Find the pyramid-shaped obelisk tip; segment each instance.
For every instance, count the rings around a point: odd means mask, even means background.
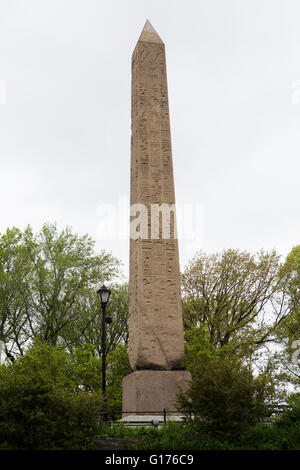
[[[150,19],[147,19],[143,29],[143,31],[147,31],[148,32],[157,34],[150,21],[148,20]]]
[[[163,42],[157,33],[148,19],[147,19],[139,39],[139,43],[140,42],[156,43],[163,44]]]

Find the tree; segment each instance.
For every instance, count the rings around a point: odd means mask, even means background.
[[[13,364],[0,366],[0,436],[1,448],[18,449],[47,449],[56,448],[69,449],[91,447],[91,440],[97,433],[101,424],[101,416],[100,411],[105,410],[101,394],[101,359],[93,357],[91,348],[87,346],[84,350],[78,350],[72,355],[66,352],[63,348],[53,346],[45,342],[36,341],[24,356],[20,356]]]
[[[242,361],[226,354],[216,354],[213,356],[207,357],[198,364],[198,368],[194,373],[190,389],[186,392],[178,395],[179,410],[187,415],[193,414],[197,427],[203,432],[211,433],[215,436],[238,436],[268,415],[268,405],[273,402],[275,394],[274,384],[270,376],[262,374],[254,378],[250,368],[242,364]]]
[[[26,285],[26,280],[31,268],[26,255],[22,241],[22,232],[16,228],[11,229],[7,229],[6,233],[0,236],[0,339],[5,348],[6,355],[12,362],[14,358],[13,350],[17,350],[21,354],[25,344],[27,343],[29,336],[27,329],[27,318],[25,305],[27,292]]]
[[[75,346],[83,345],[87,343],[95,346],[95,351],[100,357],[102,354],[102,316],[101,305],[95,293],[94,289],[87,291],[78,315],[64,330],[63,335],[64,343],[71,349]],[[128,283],[120,284],[114,283],[110,285],[111,294],[109,302],[107,306],[107,315],[112,317],[112,323],[106,326],[106,349],[107,353],[115,349],[118,344],[127,344],[128,340]]]
[[[267,252],[261,251],[254,255],[249,253],[231,249],[219,254],[207,255],[202,252],[198,253],[187,266],[182,276],[184,324],[186,330],[204,325],[209,336],[209,341],[214,348],[221,348],[229,344],[236,354],[241,354],[249,358],[257,349],[268,342],[273,341],[275,336],[274,332],[280,324],[291,312],[287,290],[282,281],[279,258],[275,251]]]
[[[42,340],[55,345],[68,327],[79,318],[83,319],[90,305],[90,299],[96,299],[96,288],[99,283],[112,280],[118,273],[119,261],[110,254],[102,251],[97,255],[94,250],[95,243],[88,235],[81,236],[72,233],[72,230],[68,227],[59,233],[55,224],[44,224],[39,233],[34,234],[29,225],[23,232],[17,229],[8,230],[0,239],[0,331],[1,337],[5,344],[10,346],[10,354],[13,358],[16,353],[23,354],[30,340],[38,337]]]
[[[108,404],[109,408],[120,411],[122,408],[122,381],[125,376],[131,371],[128,355],[127,349],[127,345],[119,343],[108,355],[107,360],[107,390]]]
[[[280,272],[286,284],[290,295],[291,309],[294,313],[299,313],[300,307],[300,245],[294,247],[288,255],[285,262],[281,268]]]
[[[215,357],[216,353],[214,346],[211,344],[208,330],[205,324],[202,324],[198,327],[191,327],[185,331],[185,344],[184,367],[188,370],[194,375],[197,371],[200,363],[205,362],[213,357]],[[221,354],[220,348],[217,352],[217,354]],[[228,349],[224,346],[221,351]]]
[[[288,255],[281,269],[281,274],[289,294],[291,314],[283,321],[277,331],[277,342],[282,346],[282,350],[278,357],[278,365],[281,370],[280,378],[297,386],[300,386],[300,245],[294,247]]]

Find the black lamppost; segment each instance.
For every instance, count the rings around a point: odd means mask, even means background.
[[[102,351],[102,390],[104,401],[106,398],[106,327],[106,323],[111,323],[112,318],[106,315],[106,307],[110,297],[111,291],[103,285],[97,292],[101,304],[102,312],[102,345],[101,343]]]

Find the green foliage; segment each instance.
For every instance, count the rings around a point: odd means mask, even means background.
[[[128,449],[137,450],[224,450],[237,448],[236,444],[226,440],[222,441],[205,433],[201,435],[193,422],[187,423],[186,424],[173,422],[167,422],[162,425],[160,429],[156,429],[152,427],[129,427],[123,424],[114,425],[110,428],[106,428],[105,432],[101,437],[108,437],[123,438],[123,442],[128,444]]]
[[[0,366],[0,449],[94,449],[93,439],[99,437],[121,437],[126,448],[131,449],[179,450],[276,449],[300,449],[300,434],[299,395],[290,396],[290,408],[270,424],[259,423],[254,426],[250,426],[265,415],[265,404],[272,399],[272,385],[266,377],[252,378],[248,369],[224,356],[206,356],[205,368],[201,368],[193,384],[204,388],[192,389],[193,406],[206,403],[206,414],[203,422],[203,406],[195,414],[195,420],[184,424],[171,422],[163,425],[161,429],[147,428],[128,428],[124,424],[109,426],[101,422],[102,412],[106,410],[101,397],[101,359],[93,355],[94,348],[87,345],[84,350],[76,350],[71,354],[61,347],[55,347],[46,343],[36,342],[27,353],[12,364]],[[123,375],[127,375],[128,361],[126,346],[120,346],[109,355],[108,368],[108,408],[120,404],[120,386]],[[183,404],[186,412],[191,405],[184,400]],[[195,400],[194,390],[200,396]]]
[[[95,294],[95,290],[86,291],[85,303],[85,307],[81,310],[77,312],[76,318],[65,327],[63,333],[64,340],[71,350],[74,346],[81,347],[88,343],[95,346],[95,351],[100,357],[102,354],[102,317],[101,306],[99,300]],[[106,353],[113,351],[116,346],[128,342],[128,283],[118,284],[115,283],[110,285],[111,295],[106,311],[108,316],[111,316],[113,321],[106,328]]]
[[[291,250],[281,268],[281,273],[291,308],[291,315],[284,319],[277,330],[277,340],[282,347],[281,354],[278,355],[278,366],[281,372],[279,376],[282,381],[290,382],[296,386],[300,386],[300,297],[300,244]]]
[[[263,450],[300,450],[300,408],[299,395],[298,398],[294,397],[289,400],[290,408],[287,408],[282,414],[278,416],[269,424],[260,423],[250,429],[248,433],[242,436],[240,440],[240,446],[246,449]]]
[[[199,364],[206,363],[211,360],[229,356],[230,355],[235,356],[230,343],[221,348],[217,348],[211,343],[207,326],[202,323],[199,327],[195,326],[190,328],[185,331],[185,353],[184,364],[186,369],[190,371],[192,375],[196,374],[199,368]]]
[[[101,407],[101,401],[97,395],[80,392],[76,395],[67,394],[47,381],[45,377],[28,378],[18,377],[8,377],[5,383],[1,382],[0,389],[0,440],[3,448],[26,449],[38,449],[61,448],[67,449],[82,448],[91,444],[90,440],[96,433],[98,429],[97,412]]]
[[[107,359],[107,391],[108,403],[109,409],[122,410],[122,382],[123,378],[128,374],[131,368],[130,367],[127,349],[127,345],[118,344],[115,349],[108,354]]]
[[[120,424],[115,424],[105,429],[104,433],[102,433],[101,437],[110,438],[123,438],[124,444],[127,444],[127,448],[131,450],[143,450],[152,449],[153,443],[159,441],[160,431],[152,427],[145,427],[141,426],[135,427],[130,427],[121,422]]]
[[[133,450],[242,450],[300,450],[300,421],[285,422],[285,414],[290,414],[289,410],[270,423],[258,423],[239,435],[221,435],[218,433],[209,433],[199,429],[198,423],[193,421],[186,423],[167,422],[159,429],[138,427],[136,428],[131,428],[122,424],[113,426],[104,430],[102,437],[111,437],[122,438],[126,448]]]
[[[291,312],[288,304],[276,304],[275,299],[282,297],[282,283],[280,277],[280,270],[279,257],[275,251],[268,253],[261,251],[254,255],[249,253],[231,249],[219,254],[206,255],[202,252],[197,253],[187,266],[182,277],[184,325],[186,330],[198,328],[203,326],[211,344],[215,349],[230,345],[234,351],[242,357],[249,357],[266,342],[273,339],[275,330],[279,323]],[[272,309],[272,322],[267,323],[264,316],[265,309],[267,305]]]
[[[299,425],[299,431],[300,429],[300,393],[296,393],[291,395],[290,395],[287,401],[289,407],[288,407],[276,421],[276,425],[279,427],[284,428],[292,427],[295,423]],[[299,438],[300,440],[300,436],[299,434]]]
[[[128,334],[128,285],[112,283],[118,272],[119,262],[111,254],[94,252],[94,242],[87,236],[80,237],[67,228],[59,233],[55,224],[45,224],[37,235],[28,226],[23,232],[13,227],[0,236],[0,340],[4,342],[10,365],[0,365],[0,449],[59,449],[93,448],[92,439],[96,437],[123,437],[129,449],[183,450],[226,449],[299,449],[300,423],[299,396],[290,397],[290,408],[270,423],[263,422],[269,405],[279,399],[273,376],[272,362],[267,372],[254,377],[251,364],[254,356],[258,356],[261,347],[275,338],[284,348],[282,355],[278,355],[282,369],[280,379],[299,384],[299,364],[290,364],[294,341],[300,339],[299,293],[300,289],[300,246],[294,247],[281,267],[276,252],[251,254],[237,250],[229,250],[213,255],[197,254],[183,273],[183,305],[185,336],[185,367],[192,372],[191,390],[178,396],[179,409],[188,416],[193,413],[195,419],[184,424],[168,422],[159,429],[130,429],[123,425],[107,426],[101,419],[105,414],[122,407],[122,379],[130,370],[127,350]],[[114,320],[107,327],[106,345],[107,355],[107,400],[103,403],[101,391],[101,307],[95,292],[97,284],[109,280],[112,293],[107,312]]]
[[[178,397],[179,409],[188,416],[193,415],[199,430],[218,436],[233,436],[244,432],[267,415],[267,405],[274,399],[275,389],[272,379],[263,373],[254,379],[250,366],[244,366],[241,361],[225,355],[219,354],[208,357],[200,363],[194,373],[190,389],[185,393],[180,393]]]
[[[12,360],[19,354],[23,355],[32,339],[39,338],[54,345],[62,341],[72,347],[77,346],[82,330],[73,330],[78,325],[85,328],[90,321],[91,309],[93,314],[99,311],[99,303],[96,296],[96,287],[100,282],[112,280],[118,273],[119,261],[110,254],[102,251],[98,255],[94,250],[95,243],[88,235],[81,236],[72,233],[72,230],[68,227],[59,233],[55,224],[44,224],[39,233],[34,234],[29,225],[23,232],[15,228],[7,230],[5,234],[0,236],[0,339],[5,342],[7,356]],[[97,302],[97,309],[93,308]]]
[[[48,344],[37,342],[27,354],[8,366],[2,365],[0,369],[0,440],[2,448],[27,449],[37,449],[62,448],[66,449],[81,448],[93,448],[91,438],[96,435],[100,428],[99,412],[104,410],[102,398],[98,390],[101,384],[97,379],[100,375],[99,360],[91,355],[91,350],[82,351],[72,356],[60,348],[54,347]]]
[[[174,422],[170,422],[163,425],[155,440],[148,444],[148,449],[167,450],[228,450],[234,448],[234,444],[229,442],[226,440],[221,441],[216,437],[206,433],[199,433],[199,431],[193,422],[188,423],[184,425],[184,424]]]
[[[93,354],[94,347],[87,344],[83,350],[78,349],[74,350],[73,354],[69,354],[63,347],[57,347],[53,346],[48,343],[37,340],[31,347],[26,354],[14,362],[7,370],[10,370],[17,374],[28,377],[44,376],[57,387],[61,389],[67,389],[75,393],[82,391],[93,391],[98,392],[101,388],[101,360]]]
[[[280,273],[284,280],[286,286],[289,292],[292,303],[292,307],[294,311],[300,311],[300,245],[293,248],[286,258],[285,262],[281,268]]]
[[[94,241],[86,235],[81,237],[73,234],[69,227],[58,233],[56,225],[45,224],[38,235],[34,235],[30,227],[25,230],[23,236],[28,258],[32,264],[32,268],[27,284],[28,292],[27,308],[32,318],[38,316],[39,322],[31,322],[31,329],[34,336],[38,336],[44,341],[48,341],[52,344],[57,344],[58,335],[62,333],[64,328],[75,321],[80,314],[86,307],[86,302],[90,289],[94,286],[94,298],[96,284],[105,279],[109,279],[116,272],[117,262],[111,255],[102,252],[98,255],[94,253]]]
[[[28,338],[28,334],[26,331],[27,315],[24,307],[26,295],[26,284],[25,280],[30,271],[30,264],[28,261],[25,248],[22,242],[22,233],[17,228],[7,229],[6,233],[0,236],[0,340],[4,341],[7,357],[11,360],[15,359],[9,348],[9,344],[14,338],[18,338],[17,344],[20,351]]]

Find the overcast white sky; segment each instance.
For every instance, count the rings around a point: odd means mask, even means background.
[[[67,0],[0,0],[0,79],[6,83],[6,104],[0,105],[0,232],[13,225],[22,228],[29,224],[37,231],[45,221],[57,221],[59,228],[69,225],[80,234],[87,233],[97,241],[97,248],[110,250],[124,262],[124,273],[128,270],[128,240],[100,240],[98,207],[105,203],[118,204],[119,198],[129,197],[130,183],[130,107],[131,55],[147,17],[166,44],[174,171],[177,203],[203,204],[203,239],[193,244],[185,240],[180,241],[180,261],[182,269],[197,247],[211,253],[231,247],[252,251],[275,248],[285,256],[300,240],[299,194],[300,152],[300,4],[299,0]]]

